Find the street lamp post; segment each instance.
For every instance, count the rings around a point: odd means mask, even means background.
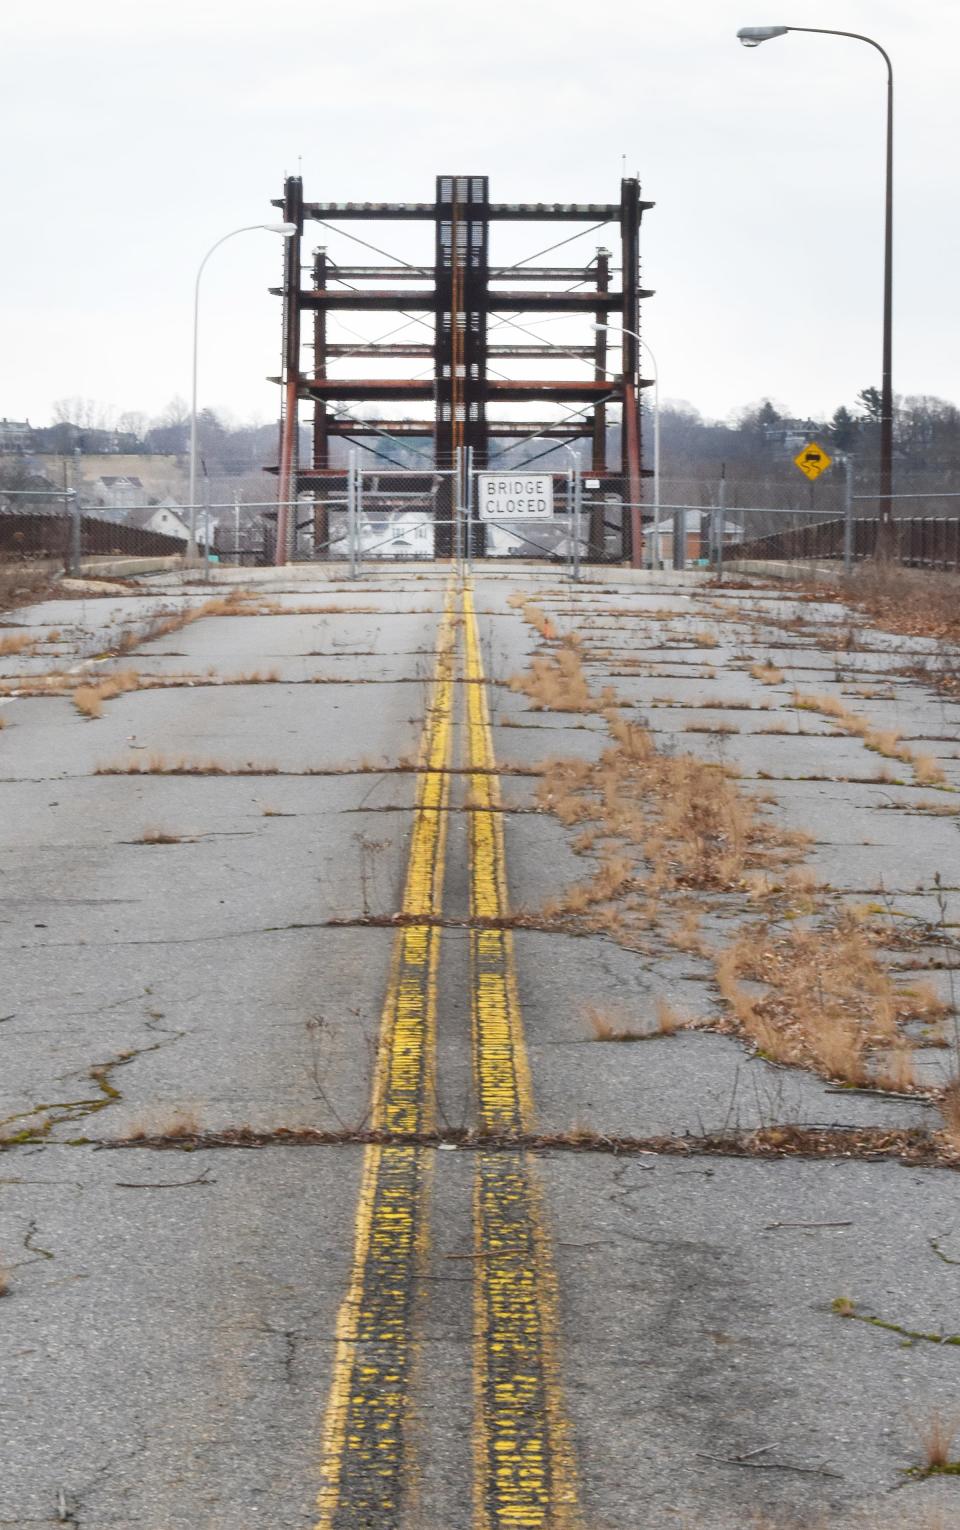
[[[885,202],[882,367],[880,451],[880,519],[889,522],[892,512],[893,416],[892,367],[893,163],[893,73],[891,60],[884,48],[872,38],[862,34],[833,29],[787,26],[742,27],[736,35],[745,47],[755,47],[768,40],[793,32],[798,32],[845,37],[865,42],[882,55],[887,69],[887,98],[885,166]]]
[[[660,532],[661,508],[659,372],[655,356],[647,341],[636,332],[631,330],[624,330],[621,326],[621,331],[632,335],[645,350],[653,366],[654,390],[653,419],[654,453],[654,514],[653,529],[654,543],[653,566],[657,568],[661,566]],[[616,333],[610,326],[596,322],[593,327],[599,332]],[[677,543],[674,537],[675,549]]]
[[[278,223],[247,225],[225,234],[212,245],[203,258],[197,272],[194,292],[191,413],[189,460],[189,555],[196,556],[196,528],[197,516],[196,493],[197,462],[198,332],[200,284],[205,266],[212,255],[223,243],[241,233],[260,229],[279,234],[287,239],[297,232],[296,224],[282,222]]]

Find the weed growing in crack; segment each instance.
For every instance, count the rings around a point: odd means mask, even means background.
[[[162,1138],[176,1141],[198,1137],[202,1131],[196,1111],[186,1107],[176,1107],[170,1110],[157,1107],[140,1115],[127,1129],[126,1139],[134,1142],[157,1138]]]
[[[772,660],[768,659],[764,662],[756,662],[751,664],[749,672],[751,676],[764,684],[771,685],[780,685],[784,679],[784,672],[775,665]]]
[[[168,831],[158,827],[146,827],[136,842],[147,845],[168,845],[179,844],[184,841],[184,835]]]
[[[960,1473],[960,1464],[952,1459],[952,1452],[958,1429],[958,1421],[955,1415],[946,1415],[936,1409],[919,1421],[913,1420],[913,1426],[923,1451],[923,1464],[921,1471],[927,1475],[949,1472]]]
[[[79,685],[72,692],[73,705],[79,714],[92,718],[102,717],[104,702],[135,690],[139,687],[140,677],[137,671],[132,669],[117,670],[105,679],[91,685]]]
[[[849,710],[838,697],[816,693],[805,694],[795,690],[792,701],[797,710],[812,711],[834,720],[847,735],[860,738],[865,747],[873,752],[908,765],[913,769],[916,783],[925,786],[947,786],[946,776],[933,756],[926,754],[916,755],[894,730],[874,728],[867,719]]]
[[[553,654],[535,656],[526,674],[511,677],[509,682],[510,690],[525,694],[532,703],[535,710],[551,710],[559,712],[598,713],[617,705],[617,697],[609,687],[598,697],[594,695],[586,677],[579,655],[573,647],[565,647]]]
[[[25,633],[11,633],[0,637],[0,657],[24,654],[33,651],[37,645],[38,640]]]

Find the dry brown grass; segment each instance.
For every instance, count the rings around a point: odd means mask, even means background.
[[[102,717],[104,702],[138,689],[140,678],[136,670],[130,669],[117,671],[102,680],[92,684],[79,685],[72,691],[72,698],[75,709],[82,715],[92,718]]]
[[[942,1133],[948,1144],[955,1151],[960,1152],[960,1075],[954,1075],[941,1092],[938,1103],[943,1120]]]
[[[74,690],[72,698],[75,709],[82,715],[91,718],[98,718],[102,716],[103,710],[103,699],[97,687],[88,685],[79,686]]]
[[[946,774],[933,755],[925,753],[913,753],[911,762],[916,783],[920,785],[946,785]]]
[[[907,569],[891,562],[876,561],[858,567],[855,577],[842,587],[842,598],[864,610],[882,625],[898,632],[960,640],[960,619],[958,615],[956,575]]]
[[[632,865],[628,857],[606,850],[596,872],[589,879],[574,884],[559,896],[544,903],[540,913],[545,921],[557,921],[585,915],[597,906],[616,902],[632,885]]]
[[[616,705],[616,695],[608,688],[598,697],[593,694],[583,669],[582,661],[573,647],[563,647],[553,654],[535,656],[525,674],[512,677],[509,683],[511,690],[526,695],[536,710],[551,710],[561,712],[598,713]]]
[[[867,719],[847,708],[843,702],[835,696],[795,691],[793,695],[793,705],[801,710],[812,711],[835,720],[840,728],[850,736],[859,737],[866,748],[886,758],[896,760],[913,768],[917,784],[931,786],[946,785],[946,777],[934,757],[928,754],[916,755],[895,730],[874,728]]]
[[[0,610],[11,610],[37,601],[54,592],[53,577],[50,569],[42,566],[33,566],[28,562],[10,561],[0,558]]]
[[[914,1427],[923,1451],[924,1469],[933,1472],[941,1471],[953,1462],[951,1454],[959,1426],[956,1415],[946,1415],[935,1409],[924,1420],[914,1421]]]
[[[668,1001],[661,998],[656,1002],[656,1033],[663,1036],[671,1036],[680,1030],[688,1027],[690,1023],[689,1019],[684,1017],[670,1005]]]
[[[586,1023],[595,1041],[617,1043],[646,1040],[661,1036],[671,1036],[688,1026],[689,1021],[680,1015],[667,1001],[660,999],[656,1003],[654,1024],[636,1025],[624,1017],[618,1010],[593,1004],[586,1005],[583,1012]]]
[[[519,605],[524,620],[535,629],[544,640],[549,641],[555,640],[558,636],[557,630],[551,619],[542,609],[523,597],[518,600],[512,596],[509,602],[512,605]]]
[[[9,1270],[4,1262],[0,1260],[0,1298],[9,1294],[11,1287],[11,1279]]]
[[[271,775],[280,773],[276,764],[248,762],[233,765],[211,758],[194,760],[183,757],[172,759],[158,752],[124,757],[117,761],[97,763],[94,770],[96,775],[189,775],[193,776],[238,775]]]
[[[170,1109],[158,1106],[141,1113],[125,1131],[126,1140],[136,1141],[155,1138],[190,1138],[198,1135],[201,1131],[200,1121],[195,1111],[188,1107],[177,1107]]]
[[[147,845],[168,845],[179,844],[184,841],[184,835],[162,829],[158,827],[146,827],[139,837],[138,842]]]
[[[185,607],[178,611],[156,617],[140,628],[131,628],[120,637],[111,651],[116,655],[126,654],[146,643],[168,636],[205,617],[259,614],[261,607],[251,610],[248,604],[256,597],[245,591],[233,591],[225,597],[214,597],[194,607]]]
[[[898,989],[881,963],[869,930],[847,911],[826,927],[778,932],[764,923],[746,928],[735,943],[716,955],[716,980],[734,1028],[752,1039],[763,1054],[777,1061],[809,1067],[839,1081],[908,1090],[913,1087],[912,1046],[898,1025],[919,1018],[922,1012],[909,990]]]
[[[598,824],[604,834],[635,848],[647,864],[646,890],[654,895],[687,887],[706,891],[741,887],[746,870],[788,864],[796,858],[808,837],[781,829],[761,817],[758,799],[739,792],[723,767],[689,755],[659,754],[650,731],[609,711],[605,716],[614,744],[593,764],[580,760],[555,761],[545,766],[537,793],[538,803],[569,825],[581,821]]]
[[[732,735],[740,732],[738,725],[728,721],[705,723],[690,723],[685,726],[684,731],[689,733],[723,735]]]
[[[777,685],[782,683],[784,679],[784,672],[775,666],[772,661],[768,660],[764,662],[756,662],[750,665],[750,673],[752,677],[767,685]]]
[[[715,634],[705,630],[693,631],[690,635],[693,642],[696,646],[704,648],[710,648],[718,646],[719,641]]]
[[[257,670],[243,672],[228,678],[225,683],[233,685],[256,685],[278,683],[280,679],[279,670],[274,669],[264,672]]]
[[[0,658],[34,651],[37,645],[37,640],[26,633],[12,633],[0,637]]]
[[[584,1018],[595,1040],[602,1042],[624,1042],[645,1039],[649,1033],[645,1028],[635,1026],[622,1019],[619,1014],[591,1004],[584,1007]]]

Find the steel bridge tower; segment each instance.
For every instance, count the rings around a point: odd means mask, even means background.
[[[299,232],[286,241],[282,287],[283,361],[278,490],[278,537],[287,546],[294,530],[282,503],[314,492],[309,511],[318,545],[326,540],[325,486],[343,463],[330,452],[336,440],[361,444],[388,468],[410,466],[395,455],[401,444],[422,437],[432,442],[432,467],[448,468],[470,447],[475,468],[495,465],[499,442],[538,442],[540,455],[554,442],[591,441],[590,474],[596,482],[590,519],[591,556],[640,559],[637,530],[644,474],[639,416],[639,391],[650,383],[640,373],[640,301],[653,294],[641,289],[639,241],[642,213],[654,204],[642,200],[637,179],[623,178],[618,203],[491,203],[486,176],[438,176],[432,203],[305,202],[301,177],[288,177],[276,205]],[[333,226],[413,220],[433,225],[433,262],[336,264],[321,245],[305,268],[301,245],[308,223]],[[603,246],[586,264],[535,264],[538,255],[502,267],[490,264],[490,226],[501,223],[582,225],[586,233],[613,224],[619,229],[619,270]],[[415,340],[328,340],[330,315],[383,312],[390,331],[412,330]],[[583,338],[575,344],[551,344],[534,332],[542,316],[576,316],[583,321]],[[577,363],[570,376],[532,379],[522,369],[530,361]],[[312,405],[312,460],[298,462],[300,408]],[[623,329],[621,372],[608,372],[608,336],[595,323]],[[608,462],[608,409],[618,405],[621,418],[619,461]],[[498,406],[548,404],[553,413],[535,421],[512,417]],[[379,376],[379,363],[420,363],[420,375]],[[365,417],[364,408],[397,405],[395,418]],[[349,358],[357,374],[346,378],[335,365]],[[437,552],[451,550],[438,525]],[[575,234],[552,241],[552,249],[569,243]],[[364,375],[361,362],[377,363]]]

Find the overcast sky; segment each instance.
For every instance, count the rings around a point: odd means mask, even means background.
[[[746,51],[734,39],[741,24],[794,24],[870,32],[892,54],[897,81],[894,390],[960,399],[960,205],[955,164],[960,125],[958,0],[620,0],[591,5],[579,0],[257,0],[46,0],[34,6],[0,6],[3,154],[0,414],[45,423],[55,399],[78,395],[154,415],[174,394],[189,395],[192,289],[199,258],[223,232],[269,217],[284,174],[302,171],[307,199],[432,200],[436,173],[488,173],[494,200],[617,200],[623,157],[657,207],[643,219],[643,280],[657,295],[644,305],[643,330],[659,360],[663,397],[688,400],[715,418],[768,394],[797,414],[828,412],[880,378],[884,72],[880,55],[854,40],[791,35]],[[279,279],[280,240],[260,231],[233,240],[214,256],[203,279],[201,401],[238,419],[275,417],[277,391],[263,379],[279,370],[279,303],[265,290]],[[413,234],[402,225],[381,229],[403,255]],[[599,235],[570,248],[588,260]],[[526,232],[546,245],[556,225]]]

